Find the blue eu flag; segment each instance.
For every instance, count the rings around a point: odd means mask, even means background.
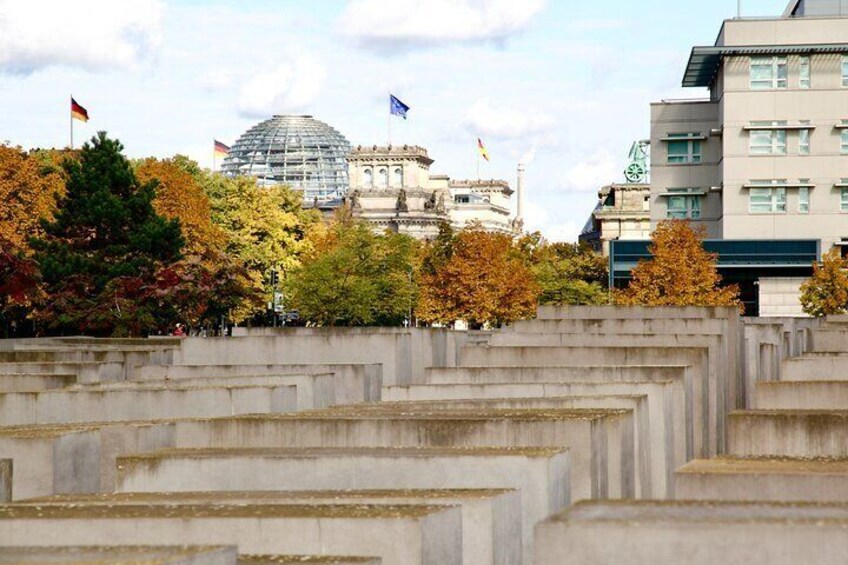
[[[411,108],[393,95],[390,94],[390,114],[400,116],[404,118],[402,119],[407,119],[407,113]]]

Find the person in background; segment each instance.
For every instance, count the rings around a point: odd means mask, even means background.
[[[172,331],[172,336],[177,337],[185,337],[185,332],[181,323],[177,323],[173,332]]]

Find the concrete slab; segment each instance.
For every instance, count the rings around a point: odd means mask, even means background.
[[[382,383],[382,365],[378,364],[258,364],[220,365],[205,364],[201,365],[146,365],[134,367],[131,380],[138,381],[156,380],[187,381],[205,381],[223,377],[231,378],[238,377],[256,377],[266,375],[299,375],[330,374],[337,375],[335,403],[348,403],[379,400]]]
[[[291,385],[254,385],[202,387],[175,387],[141,388],[122,390],[92,390],[68,389],[33,392],[0,393],[0,426],[30,425],[64,423],[152,420],[175,418],[211,418],[250,413],[275,413],[295,411],[298,407],[298,387]]]
[[[11,375],[42,374],[73,375],[79,383],[91,383],[126,380],[126,367],[121,362],[107,363],[91,362],[87,363],[65,362],[45,362],[28,363],[0,362],[0,374]]]
[[[239,557],[238,565],[292,565],[313,564],[317,565],[321,564],[326,565],[381,565],[381,558],[359,557],[329,556],[287,556],[251,555]]]
[[[329,411],[283,415],[259,415],[204,421],[187,421],[177,423],[177,448],[224,448],[317,447],[340,448],[397,447],[547,447],[569,448],[571,496],[573,500],[592,498],[633,498],[635,494],[635,432],[632,412],[623,410],[492,410],[484,411],[425,411],[400,414],[377,414]]]
[[[100,439],[96,431],[77,430],[63,433],[52,430],[43,430],[0,428],[0,454],[5,459],[12,459],[12,500],[62,493],[92,493],[98,491],[100,484]]]
[[[212,503],[232,505],[302,504],[413,504],[459,506],[462,511],[463,549],[463,564],[511,565],[521,563],[521,507],[519,491],[504,489],[476,489],[440,490],[283,491],[143,493],[118,493],[82,496],[59,496],[29,500],[26,504],[37,505],[148,505],[207,504]]]
[[[680,499],[687,500],[835,502],[848,502],[848,459],[739,458],[731,457],[722,457],[713,459],[692,461],[677,471],[677,492]]]
[[[719,429],[718,416],[724,417],[724,399],[715,383],[710,383],[709,353],[707,348],[616,347],[599,346],[561,347],[494,347],[466,346],[461,349],[460,365],[464,367],[550,367],[604,365],[655,365],[662,364],[693,367],[686,377],[691,379],[690,388],[693,399],[693,424],[699,426],[691,440],[694,452],[688,453],[689,442],[687,442],[687,460],[696,456],[707,457],[716,454],[718,446],[718,436],[715,431]]]
[[[358,413],[391,414],[437,411],[480,411],[484,413],[491,410],[590,410],[604,409],[632,411],[634,416],[635,440],[633,449],[635,454],[636,488],[635,497],[640,498],[662,497],[664,493],[654,493],[653,476],[666,474],[666,465],[671,467],[674,463],[654,456],[651,448],[653,443],[665,442],[666,438],[661,435],[651,438],[650,417],[647,395],[634,395],[577,396],[553,398],[517,398],[452,400],[408,402],[386,402],[349,406],[333,407],[332,413]],[[609,458],[621,457],[613,452],[615,446],[609,440],[610,450]],[[610,468],[619,468],[621,463],[611,463]]]
[[[3,547],[0,551],[0,565],[102,565],[107,563],[111,565],[237,565],[237,552],[235,546],[185,546],[163,547],[103,547]]]
[[[116,481],[116,458],[121,455],[175,446],[175,426],[169,422],[126,422],[116,423],[49,425],[0,428],[0,453],[10,454],[15,461],[15,487],[13,500],[60,493],[83,493],[109,491],[114,490]]]
[[[805,458],[810,457],[848,457],[848,411],[759,410],[734,412],[730,415],[729,422],[730,435],[729,454],[743,457],[776,456]]]
[[[781,367],[781,381],[787,381],[844,381],[848,380],[848,357],[832,354],[816,355],[807,353],[803,356],[784,360]]]
[[[777,410],[781,409],[796,410],[838,410],[848,408],[848,380],[844,381],[782,381],[757,383],[754,398],[754,409],[761,410]]]
[[[397,387],[386,387],[384,395],[387,401],[439,401],[445,399],[514,399],[537,398],[541,399],[567,397],[571,398],[625,395],[645,395],[647,399],[649,427],[651,438],[650,452],[652,460],[665,461],[667,472],[652,474],[651,483],[655,498],[673,498],[673,470],[687,461],[682,431],[685,427],[685,407],[673,401],[673,383],[659,381],[652,383],[634,383],[622,382],[607,384],[589,382],[585,383],[489,384],[455,384],[417,385]]]
[[[76,383],[76,376],[72,374],[65,375],[57,374],[4,374],[0,376],[0,392],[24,392],[39,391],[64,388],[72,385]]]
[[[833,505],[790,503],[652,502],[589,502],[579,504],[537,526],[536,535],[538,554],[537,565],[559,565],[566,562],[641,565],[680,563],[691,565],[795,565],[799,563],[822,565],[843,565],[848,551],[848,505]]]
[[[347,555],[378,555],[386,565],[458,565],[462,564],[461,513],[458,507],[411,505],[276,505],[246,506],[242,505],[108,506],[0,506],[0,545],[8,545],[12,539],[17,544],[37,546],[73,545],[188,544],[233,544],[244,554]]]
[[[526,562],[532,562],[532,526],[541,519],[566,507],[569,502],[569,451],[560,449],[498,448],[423,448],[313,449],[188,449],[167,450],[119,459],[120,492],[285,490],[382,489],[508,488],[521,491],[523,552]]]
[[[305,410],[325,407],[342,402],[354,403],[363,402],[366,397],[364,383],[353,377],[353,383],[332,373],[314,373],[307,374],[265,375],[255,376],[194,378],[190,379],[150,381],[133,381],[96,384],[92,389],[100,391],[117,391],[160,390],[164,388],[179,389],[189,387],[209,388],[233,386],[284,386],[288,385],[297,387],[297,410]],[[91,390],[90,386],[84,390]]]
[[[0,503],[5,503],[12,500],[13,463],[13,459],[0,459]]]
[[[667,306],[654,307],[650,306],[643,306],[621,307],[608,305],[588,306],[560,306],[547,305],[538,307],[536,319],[543,320],[574,319],[597,319],[601,320],[614,319],[712,319],[710,318],[737,320],[740,318],[738,310],[732,307],[707,307],[689,306],[685,307]]]

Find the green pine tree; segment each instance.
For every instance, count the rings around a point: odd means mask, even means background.
[[[39,316],[46,325],[54,330],[92,333],[100,335],[139,335],[157,326],[155,301],[145,293],[157,270],[180,259],[183,242],[179,222],[166,220],[156,214],[152,205],[155,194],[155,182],[140,184],[130,163],[124,156],[122,144],[101,132],[84,145],[77,159],[67,159],[63,164],[67,177],[67,192],[58,202],[58,209],[53,220],[43,223],[44,236],[32,242],[41,271],[48,298]]]

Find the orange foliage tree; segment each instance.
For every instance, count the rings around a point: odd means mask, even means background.
[[[650,249],[653,259],[640,262],[632,272],[632,279],[628,288],[615,292],[615,302],[620,305],[671,306],[741,306],[738,287],[734,285],[721,287],[721,276],[717,273],[716,255],[705,251],[702,243],[706,231],[702,228],[694,229],[685,221],[671,220],[660,223],[653,235]]]
[[[839,248],[832,248],[823,258],[822,264],[813,263],[813,275],[801,287],[800,301],[805,312],[811,316],[818,317],[845,313],[848,309],[848,274],[846,270],[848,263],[842,257]]]
[[[144,160],[136,167],[136,173],[140,182],[145,183],[152,181],[157,183],[156,194],[153,204],[156,213],[168,219],[179,219],[183,236],[186,243],[184,253],[191,255],[202,255],[211,250],[222,251],[226,242],[226,235],[212,220],[210,200],[198,182],[179,162],[180,156],[173,159],[161,160],[150,158]]]
[[[444,232],[428,249],[423,264],[419,301],[416,313],[419,319],[432,323],[451,324],[458,320],[466,320],[472,328],[486,325],[499,326],[517,319],[532,317],[535,313],[539,291],[538,284],[511,237],[503,234],[488,233],[475,226],[461,231],[454,236]]]
[[[56,197],[64,192],[65,182],[61,170],[53,161],[40,152],[25,153],[19,148],[0,145],[0,239],[16,249],[29,253],[28,239],[41,234],[40,219],[51,219],[55,209]]]

